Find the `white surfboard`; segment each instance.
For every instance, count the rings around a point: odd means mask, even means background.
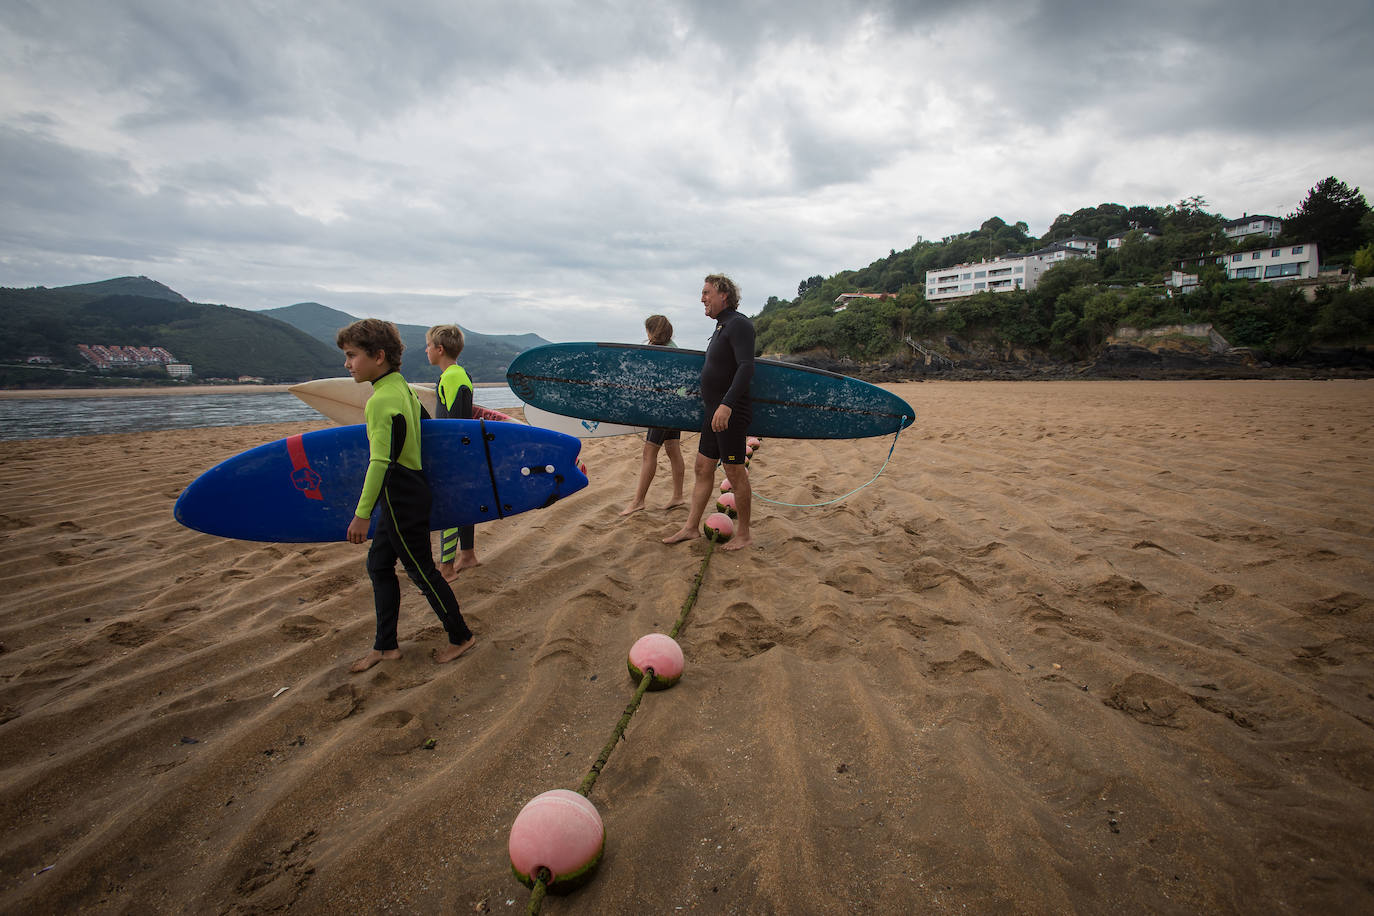
[[[639,427],[607,423],[570,417],[554,413],[526,404],[524,408],[525,421],[530,425],[552,430],[585,439],[645,433],[645,428]]]
[[[305,403],[340,425],[353,425],[365,422],[364,406],[374,390],[370,384],[356,382],[350,377],[317,379],[291,386],[287,389]],[[437,398],[434,385],[409,384],[431,417],[437,416]],[[502,413],[474,405],[474,418],[512,422],[517,421]]]

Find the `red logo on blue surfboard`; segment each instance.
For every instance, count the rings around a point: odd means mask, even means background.
[[[286,438],[287,449],[293,465],[291,480],[296,489],[300,490],[308,498],[316,500],[324,499],[320,490],[322,477],[310,467],[302,439],[302,433]]]

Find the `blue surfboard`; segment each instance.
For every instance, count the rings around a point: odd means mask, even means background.
[[[360,495],[370,456],[365,425],[351,425],[303,433],[253,448],[223,462],[194,480],[175,502],[174,517],[184,526],[221,537],[270,542],[323,542],[344,540]],[[422,463],[433,494],[430,525],[435,530],[488,521],[543,507],[588,485],[577,461],[581,441],[565,434],[515,423],[449,419],[421,421]]]
[[[521,354],[510,364],[506,378],[513,392],[523,400],[546,411],[593,421],[694,431],[701,430],[703,419],[700,380],[705,351],[610,343],[566,343],[536,347]],[[757,359],[751,389],[753,409],[749,433],[761,437],[812,439],[848,439],[892,434],[914,422],[914,411],[903,399],[875,385],[835,373],[773,360]]]

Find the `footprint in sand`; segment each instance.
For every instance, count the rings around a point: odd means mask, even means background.
[[[279,630],[286,638],[296,642],[308,642],[322,635],[327,628],[325,623],[316,617],[309,615],[295,615],[284,620],[279,626]]]
[[[340,721],[350,716],[363,707],[364,695],[357,687],[350,683],[340,685],[329,692],[326,697],[326,704],[322,714],[327,721]]]
[[[418,717],[406,710],[393,710],[375,715],[368,723],[373,732],[369,742],[376,753],[386,756],[400,756],[419,749],[426,741],[425,727]]]
[[[990,669],[996,667],[985,658],[971,650],[964,650],[955,658],[942,662],[936,662],[931,665],[931,675],[935,678],[943,678],[959,674],[970,674],[978,671]]]

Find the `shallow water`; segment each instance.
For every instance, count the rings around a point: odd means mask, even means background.
[[[0,441],[5,441],[175,429],[294,422],[314,422],[324,418],[289,392],[274,393],[105,396],[86,398],[26,398],[0,399]],[[522,406],[522,402],[506,387],[481,388],[478,400],[483,406],[498,410]]]

